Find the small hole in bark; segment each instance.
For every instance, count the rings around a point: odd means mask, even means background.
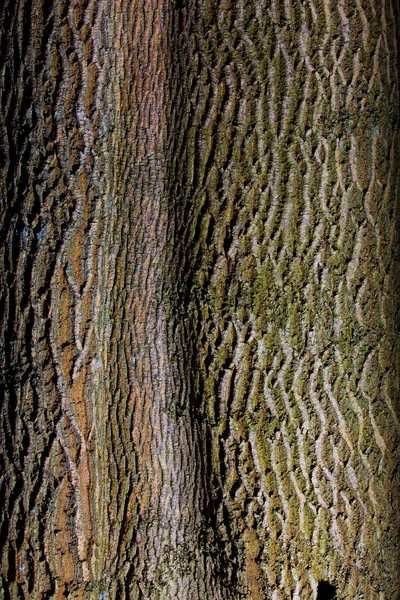
[[[336,598],[336,591],[335,587],[328,582],[324,581],[320,581],[318,585],[317,598],[317,600],[335,600]]]

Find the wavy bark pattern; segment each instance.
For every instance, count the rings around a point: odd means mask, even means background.
[[[276,0],[265,2],[134,0],[5,0],[1,20],[1,271],[1,498],[1,598],[163,599],[316,598],[319,579],[335,584],[338,598],[396,599],[399,563],[399,439],[398,286],[395,270],[398,248],[399,153],[398,8],[393,1]]]
[[[206,423],[208,470],[214,512],[211,519],[228,566],[225,572],[236,598],[316,598],[319,579],[334,583],[338,598],[398,598],[399,582],[399,441],[398,282],[396,276],[398,253],[399,152],[398,9],[394,2],[271,1],[267,3],[224,0],[217,4],[205,1],[186,11],[185,41],[190,69],[191,111],[185,131],[185,158],[188,193],[185,261],[182,273],[191,292],[190,309],[198,341],[198,392]]]

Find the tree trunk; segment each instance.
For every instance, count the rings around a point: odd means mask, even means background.
[[[265,3],[240,0],[4,0],[1,19],[1,334],[1,530],[1,599],[112,599],[209,600],[329,598],[328,581],[339,599],[394,600],[400,590],[399,419],[399,287],[395,269],[399,256],[399,10],[394,0],[269,0]]]

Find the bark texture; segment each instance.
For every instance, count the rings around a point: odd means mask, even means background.
[[[0,28],[1,144],[1,422],[1,599],[146,599],[163,600],[316,599],[319,581],[330,581],[339,599],[394,600],[400,588],[399,421],[398,263],[399,257],[399,10],[395,0],[269,0],[265,2],[238,0],[3,0]]]
[[[315,598],[320,579],[336,585],[338,598],[399,598],[399,423],[397,311],[398,283],[396,276],[399,185],[398,66],[398,7],[389,2],[229,2],[196,4],[183,27],[190,67],[191,110],[186,130],[187,198],[185,260],[182,275],[191,296],[190,312],[197,342],[198,374],[196,384],[205,420],[207,479],[211,485],[213,524],[226,565],[225,574],[234,598]]]

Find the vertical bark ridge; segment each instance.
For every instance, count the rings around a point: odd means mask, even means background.
[[[129,200],[126,259],[121,270],[127,323],[124,327],[128,342],[127,363],[129,394],[130,427],[119,427],[130,432],[136,467],[135,480],[132,484],[138,521],[130,542],[117,549],[119,568],[125,570],[126,597],[179,598],[203,598],[209,592],[216,598],[222,597],[214,580],[212,564],[205,557],[201,542],[202,522],[201,518],[202,486],[198,485],[201,473],[196,430],[191,421],[189,406],[191,392],[185,363],[184,332],[176,314],[175,263],[170,258],[174,251],[174,207],[170,192],[171,168],[167,148],[172,142],[174,129],[174,109],[170,97],[173,92],[170,81],[177,78],[171,65],[174,46],[174,9],[170,3],[153,2],[142,13],[136,5],[131,9],[135,17],[133,38],[126,43],[128,71],[134,74],[130,94],[132,105],[140,109],[130,124],[124,121],[122,128],[133,146],[126,153],[127,160],[132,161],[132,171],[124,182],[125,190],[123,197]],[[132,47],[136,49],[136,61],[131,59]]]
[[[214,513],[209,517],[227,564],[225,574],[237,598],[316,598],[319,579],[333,582],[339,597],[391,598],[398,590],[398,543],[399,539],[398,472],[399,415],[398,394],[396,258],[398,238],[399,171],[395,158],[399,148],[397,46],[399,15],[395,3],[308,2],[233,3],[228,0],[217,5],[202,1],[187,7],[183,37],[187,48],[191,113],[183,125],[185,133],[184,160],[188,202],[182,236],[185,240],[182,271],[190,298],[189,309],[198,342],[198,416],[205,419],[204,436]]]

